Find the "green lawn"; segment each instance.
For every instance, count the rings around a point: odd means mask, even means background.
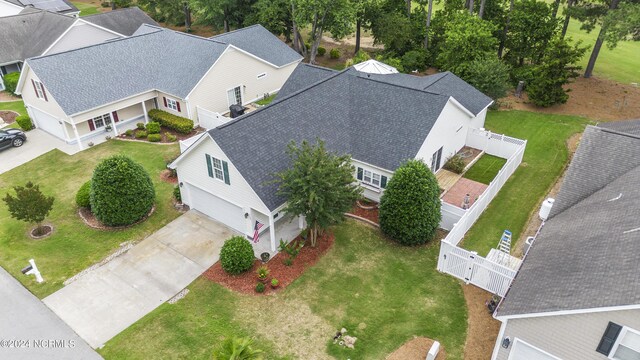
[[[4,203],[0,203],[0,264],[37,296],[42,298],[50,294],[63,286],[63,281],[105,257],[123,242],[140,240],[157,230],[179,215],[171,203],[173,185],[159,181],[159,172],[165,168],[165,157],[177,155],[179,146],[164,146],[118,141],[113,140],[71,156],[56,150],[48,153],[26,164],[0,175],[0,198],[14,185],[24,185],[28,180],[39,184],[44,193],[55,197],[53,209],[47,220],[56,228],[54,234],[44,240],[32,240],[26,235],[31,226],[11,218]],[[94,167],[102,159],[116,153],[124,153],[139,162],[149,171],[157,191],[157,210],[146,222],[126,230],[108,232],[91,229],[84,224],[76,213],[75,194],[80,185],[90,179]],[[45,280],[42,284],[37,284],[32,276],[24,276],[20,272],[30,258],[34,258]]]
[[[261,100],[256,101],[256,104],[264,106],[270,104],[275,98],[277,94],[278,93],[274,93],[269,96],[268,97]]]
[[[501,158],[487,154],[483,154],[481,158],[475,163],[471,167],[471,168],[464,173],[463,177],[472,180],[488,185],[495,177],[506,162],[506,159]]]
[[[77,7],[80,11],[80,16],[85,16],[100,13],[99,8],[91,4],[89,4],[81,2],[72,2],[73,5]]]
[[[7,110],[9,110],[17,112],[21,115],[27,115],[27,112],[24,106],[24,103],[20,100],[16,101],[6,102],[0,102],[0,111]],[[8,126],[8,128],[20,128],[20,126],[15,122]]]
[[[522,163],[467,234],[462,245],[465,249],[476,251],[484,256],[497,244],[503,231],[507,229],[512,231],[514,239],[518,239],[526,224],[531,213],[537,210],[537,206],[562,173],[568,161],[567,139],[575,133],[582,132],[589,120],[579,117],[541,114],[521,111],[492,111],[487,115],[486,128],[494,132],[528,140],[527,146]]]
[[[467,317],[465,301],[458,280],[435,271],[439,249],[437,244],[427,247],[402,247],[384,240],[378,231],[354,221],[348,221],[334,229],[336,236],[336,244],[314,267],[310,268],[288,288],[273,296],[258,297],[234,293],[201,277],[189,286],[190,293],[175,305],[164,304],[107,343],[100,353],[107,359],[144,359],[156,357],[207,359],[215,345],[226,336],[256,336],[257,346],[267,351],[266,358],[321,359],[334,357],[340,359],[381,359],[414,336],[425,336],[439,340],[443,345],[449,359],[462,359],[466,335]],[[344,349],[332,343],[331,338],[335,331],[343,327],[358,338],[354,350]]]

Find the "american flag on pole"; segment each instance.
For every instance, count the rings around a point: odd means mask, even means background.
[[[265,225],[256,220],[256,222],[254,228],[253,242],[256,243],[260,242],[259,241],[259,230]]]

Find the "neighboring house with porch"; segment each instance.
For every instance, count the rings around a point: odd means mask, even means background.
[[[133,36],[27,60],[18,85],[27,109],[36,126],[69,143],[76,144],[82,149],[83,143],[104,141],[105,136],[115,136],[127,129],[135,128],[137,122],[148,122],[148,110],[157,108],[198,122],[197,111],[201,108],[210,111],[224,112],[232,104],[248,104],[280,89],[302,57],[263,27],[256,25],[225,34],[223,41],[214,38],[210,39],[149,25],[143,25]]]
[[[0,81],[0,90],[4,89],[3,77],[10,73],[21,71],[24,61],[28,58],[61,52],[132,35],[143,24],[157,25],[149,16],[137,7],[134,7],[78,18],[44,10],[28,8],[13,16],[0,17]]]
[[[183,201],[191,207],[248,236],[252,236],[256,220],[266,225],[261,229],[272,252],[281,238],[289,242],[304,225],[303,219],[293,219],[282,212],[286,199],[278,195],[274,175],[290,166],[285,150],[291,141],[323,139],[328,150],[352,155],[355,170],[354,177],[364,189],[364,195],[374,201],[379,199],[394,171],[407,159],[421,159],[435,172],[443,166],[447,158],[463,148],[470,129],[483,128],[487,109],[492,100],[450,72],[424,77],[396,73],[376,74],[361,72],[352,67],[340,72],[300,63],[272,104],[249,113],[211,130],[196,140],[169,166],[177,170]]]
[[[511,286],[494,315],[502,324],[492,357],[493,360],[548,360],[552,359],[577,360],[640,360],[640,239],[640,121],[604,124],[599,127],[587,126],[577,151],[568,169],[550,214],[526,254],[522,265]]]
[[[33,9],[44,10],[59,14],[78,17],[80,12],[79,9],[68,0],[0,0],[0,18],[15,15],[26,9]]]

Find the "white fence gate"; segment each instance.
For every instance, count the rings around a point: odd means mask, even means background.
[[[441,242],[440,253],[438,263],[438,270],[449,274],[500,296],[504,296],[517,272],[517,271],[486,259],[473,252],[461,248],[457,246],[466,233],[477,220],[509,178],[516,170],[522,161],[527,141],[478,129],[471,129],[468,134],[466,145],[482,150],[488,154],[507,159],[507,161],[489,185],[468,210],[463,210],[458,220],[452,224],[460,213],[444,207],[442,227],[450,231],[447,236]]]
[[[197,114],[199,125],[205,129],[209,130],[224,124],[230,120],[230,118],[225,117],[220,114],[219,113],[207,110],[198,106],[197,107]]]

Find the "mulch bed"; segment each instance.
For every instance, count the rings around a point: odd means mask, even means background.
[[[10,124],[13,123],[18,115],[16,112],[10,111],[0,111],[0,116],[6,124]]]
[[[378,207],[377,207],[373,209],[366,209],[361,207],[356,204],[355,204],[351,210],[348,212],[350,213],[360,217],[371,221],[377,224],[379,224],[379,211]],[[363,205],[370,206],[368,205],[372,205],[368,203],[363,203]]]
[[[155,143],[173,143],[167,140],[166,133],[176,136],[177,140],[173,142],[175,142],[187,139],[204,132],[207,130],[201,127],[194,128],[190,133],[186,134],[179,133],[174,130],[165,127],[161,127],[160,133],[161,137],[161,141]],[[135,129],[133,132],[134,136],[127,136],[124,132],[118,135],[118,138],[122,139],[138,141],[143,142],[150,142],[145,138],[136,138],[135,135],[138,131],[147,131]]]
[[[81,207],[78,210],[78,214],[85,224],[90,227],[95,229],[108,231],[112,231],[126,229],[137,225],[145,221],[154,213],[156,209],[155,204],[153,206],[147,215],[135,223],[130,225],[113,227],[102,224],[94,215],[89,208]]]
[[[228,275],[222,268],[220,262],[216,263],[203,274],[207,279],[220,284],[234,291],[247,294],[260,295],[264,295],[273,294],[285,288],[300,276],[308,267],[313,266],[333,245],[336,237],[332,234],[326,233],[318,237],[317,246],[314,248],[307,244],[303,247],[291,266],[287,266],[283,264],[283,260],[289,256],[285,253],[279,253],[269,261],[266,265],[270,271],[265,292],[260,294],[255,291],[256,284],[258,283],[256,271],[262,264],[261,260],[256,260],[253,267],[248,271],[239,275]],[[275,290],[271,286],[271,279],[275,278],[279,281],[279,285]],[[302,241],[301,237],[297,237],[294,242]]]
[[[434,342],[434,340],[424,337],[415,337],[404,344],[399,348],[385,358],[385,360],[424,360],[427,354]],[[446,359],[446,354],[441,343],[440,350],[435,360],[442,360]]]
[[[174,172],[173,171],[169,169],[164,169],[166,170],[161,171],[160,176],[161,181],[173,184],[177,184],[178,180],[177,176],[174,176]]]
[[[35,234],[37,227],[30,230],[29,232],[29,236],[33,239],[39,240],[40,239],[50,236],[53,232],[54,229],[52,225],[48,224],[46,224],[41,226],[41,228],[42,232],[38,234]]]

